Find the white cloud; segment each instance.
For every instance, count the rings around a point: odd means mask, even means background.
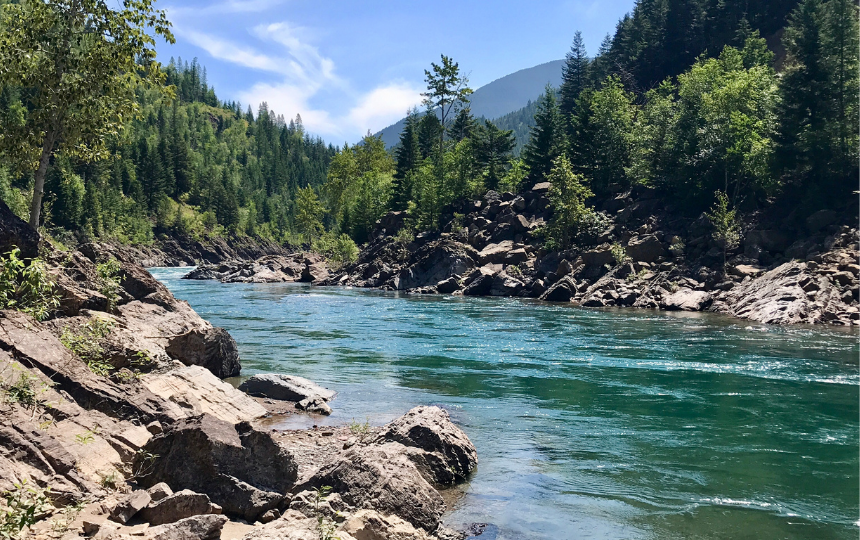
[[[259,53],[254,50],[208,34],[192,30],[177,30],[175,32],[195,45],[202,48],[214,58],[226,61],[246,67],[283,74],[283,68],[278,59]]]
[[[393,123],[405,116],[407,110],[421,102],[421,89],[404,82],[400,82],[379,87],[363,96],[355,107],[351,109],[347,117],[348,123],[358,130],[372,129],[377,130]]]
[[[304,125],[309,132],[329,138],[355,140],[364,135],[368,129],[376,131],[402,118],[407,110],[421,102],[420,89],[406,82],[386,82],[365,93],[354,91],[349,83],[337,76],[335,62],[324,55],[312,44],[314,37],[311,31],[284,21],[253,26],[250,34],[268,45],[265,54],[252,47],[192,28],[190,19],[174,30],[178,35],[204,50],[214,58],[245,67],[278,75],[282,80],[273,83],[259,82],[239,93],[238,99],[255,107],[265,101],[271,110],[290,118],[301,113]],[[337,114],[314,106],[313,102],[321,91],[338,95],[342,111]],[[253,9],[273,4],[273,0],[258,0],[247,2],[232,0],[205,9]]]

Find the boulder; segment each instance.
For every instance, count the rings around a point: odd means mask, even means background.
[[[517,264],[525,262],[529,259],[527,252],[524,248],[519,248],[511,250],[507,253],[504,260],[505,264]]]
[[[354,446],[342,454],[335,455],[305,482],[295,488],[294,492],[318,489],[328,485],[348,505],[361,509],[372,509],[384,514],[394,514],[413,525],[433,532],[439,525],[445,506],[443,499],[424,477],[408,455],[408,448],[398,442],[365,446]],[[414,449],[417,454],[422,452]]]
[[[565,276],[554,284],[540,296],[541,300],[552,302],[569,302],[575,297],[577,290],[574,280],[569,276]]]
[[[479,270],[479,274],[470,281],[463,291],[464,296],[484,296],[489,295],[493,285],[496,272],[495,272],[483,267]]]
[[[241,367],[239,360],[237,344],[230,334],[223,328],[215,327],[201,329],[194,329],[171,339],[166,348],[167,353],[187,365],[197,365],[202,366],[212,372],[216,377],[225,378],[239,375]]]
[[[151,496],[146,490],[139,490],[133,492],[118,502],[110,511],[110,519],[114,521],[122,524],[126,523],[148,505],[151,501]]]
[[[245,535],[241,540],[320,540],[323,535],[320,526],[321,524],[317,516],[304,514],[296,510],[287,510],[281,517],[262,526],[256,527]],[[332,532],[330,538],[336,538],[340,540],[358,540],[345,531],[340,529]],[[325,516],[332,523],[332,518]]]
[[[396,289],[405,290],[423,287],[435,286],[438,282],[456,275],[464,275],[476,266],[473,257],[477,255],[471,247],[446,239],[432,241],[420,248],[410,256],[408,265],[400,271],[396,279]]]
[[[731,266],[727,269],[729,274],[744,278],[748,276],[753,277],[757,276],[763,273],[765,271],[757,266],[740,264],[740,265]]]
[[[451,421],[447,411],[435,406],[414,407],[401,417],[386,425],[378,436],[377,440],[397,442],[406,446],[416,448],[440,455],[446,471],[454,474],[451,483],[465,480],[476,468],[478,461],[477,451],[464,432]]]
[[[329,416],[332,412],[331,407],[319,396],[314,396],[303,399],[296,404],[296,408],[309,412]]]
[[[479,258],[482,264],[493,263],[499,263],[504,262],[508,254],[513,248],[513,242],[509,240],[507,240],[500,242],[487,245],[479,254]]]
[[[206,494],[227,513],[252,521],[267,511],[278,506],[297,477],[297,464],[292,454],[280,447],[268,433],[257,430],[247,423],[232,425],[207,414],[178,421],[163,433],[153,438],[135,460],[136,470],[150,471],[139,479],[140,484],[149,487],[163,481],[174,487]],[[159,456],[153,459],[148,456]]]
[[[169,486],[166,483],[162,482],[151,487],[147,490],[151,497],[151,503],[157,502],[174,494]]]
[[[660,307],[666,310],[697,311],[701,311],[709,307],[713,299],[710,293],[703,291],[695,291],[687,288],[683,288],[665,297]]]
[[[590,267],[599,267],[608,264],[614,264],[614,258],[609,245],[606,245],[602,245],[594,249],[582,253],[581,257],[584,264]]]
[[[351,516],[341,525],[341,530],[360,540],[435,540],[435,537],[431,536],[421,529],[417,529],[407,522],[394,515],[383,515],[373,510],[360,510]]]
[[[12,213],[4,201],[0,201],[0,254],[5,254],[16,247],[20,250],[20,256],[23,258],[34,258],[38,256],[41,239],[40,235],[25,222]]]
[[[509,275],[505,272],[500,272],[493,277],[489,294],[492,296],[514,296],[524,289],[524,284],[520,280]]]
[[[451,277],[437,283],[436,288],[438,293],[443,294],[450,294],[460,289],[460,285],[459,281],[455,275]]]
[[[227,517],[219,515],[200,515],[183,519],[177,522],[148,528],[135,534],[125,534],[115,533],[105,537],[106,540],[219,540],[223,527],[228,521]]]
[[[538,194],[544,194],[548,192],[551,187],[551,183],[547,182],[541,182],[543,183],[538,183],[533,186],[531,192]]]
[[[325,281],[330,275],[327,264],[323,261],[316,262],[308,262],[302,272],[300,280],[302,282],[311,283]]]
[[[807,229],[811,232],[815,233],[836,222],[839,218],[839,214],[832,210],[823,209],[811,214],[806,220]]]
[[[194,492],[186,489],[170,495],[158,501],[150,503],[147,507],[142,509],[138,514],[141,520],[147,522],[151,525],[161,525],[167,523],[172,523],[193,516],[216,513],[220,513],[220,508],[212,504],[208,496],[204,494]]]
[[[278,400],[299,402],[308,398],[318,398],[326,402],[334,398],[336,394],[334,391],[324,388],[309,380],[301,377],[281,374],[260,374],[253,376],[246,380],[239,386],[240,390],[250,395]]]
[[[784,233],[777,230],[751,230],[746,233],[744,239],[744,245],[758,247],[766,251],[775,253],[782,252],[790,246],[790,238]]]
[[[662,244],[655,235],[646,235],[646,236],[635,238],[630,240],[626,248],[627,254],[635,261],[641,261],[650,263],[655,261],[660,257],[664,256],[666,252]]]

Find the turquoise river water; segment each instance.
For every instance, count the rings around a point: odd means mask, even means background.
[[[805,327],[767,327],[713,315],[674,315],[656,312],[591,310],[519,300],[406,295],[337,288],[313,288],[300,284],[255,285],[179,280],[189,269],[151,269],[152,273],[208,320],[229,330],[238,342],[245,376],[266,371],[298,374],[340,392],[326,424],[345,424],[353,420],[381,425],[421,403],[444,406],[479,449],[478,472],[452,498],[447,524],[489,523],[480,540],[609,538],[614,539],[858,539],[860,383],[857,332]],[[280,428],[295,428],[313,420],[300,414]]]

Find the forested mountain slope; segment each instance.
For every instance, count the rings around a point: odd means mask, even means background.
[[[546,84],[559,85],[561,81],[561,74],[562,60],[557,60],[538,65],[531,68],[524,69],[500,78],[479,88],[472,94],[469,106],[473,115],[478,118],[493,119],[517,110],[537,98],[543,91]],[[376,136],[381,136],[387,148],[393,147],[398,141],[398,137],[406,122],[405,118],[396,123],[381,130]]]

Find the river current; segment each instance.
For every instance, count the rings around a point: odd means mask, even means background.
[[[489,523],[479,540],[608,538],[613,539],[854,539],[858,538],[860,385],[858,332],[806,327],[768,327],[709,314],[672,314],[644,311],[592,310],[520,300],[407,295],[296,284],[258,285],[179,280],[190,269],[158,268],[150,271],[212,324],[226,328],[238,342],[244,374],[277,372],[300,375],[339,392],[325,425],[369,421],[378,426],[423,403],[444,406],[476,445],[480,461],[476,474],[454,494],[445,521],[451,525]],[[300,414],[277,428],[296,428],[315,421]]]

